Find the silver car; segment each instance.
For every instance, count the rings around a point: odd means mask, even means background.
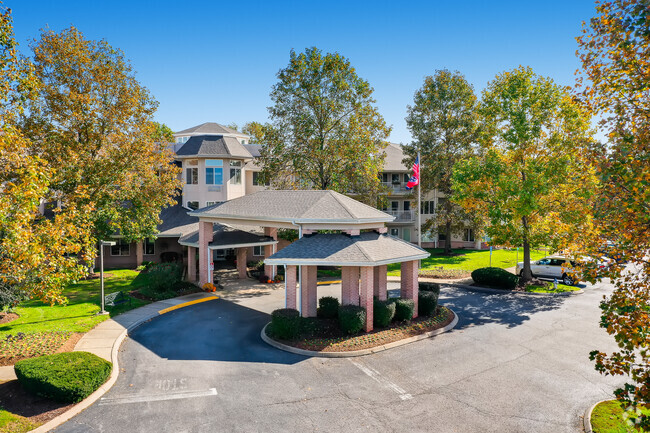
[[[557,255],[552,255],[533,262],[531,262],[531,271],[534,277],[551,278],[561,280],[566,285],[573,285],[579,283],[571,271],[571,269],[575,266],[575,262],[565,257]],[[516,271],[517,275],[521,275],[523,271],[523,262],[517,263]]]

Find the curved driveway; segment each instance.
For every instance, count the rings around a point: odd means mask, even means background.
[[[260,328],[269,320],[268,314],[249,308],[263,301],[253,298],[234,302],[223,300],[207,302],[165,314],[136,329],[121,347],[119,379],[105,397],[55,431],[60,432],[362,432],[580,432],[583,412],[594,401],[609,397],[618,380],[597,374],[587,356],[592,349],[612,349],[613,341],[599,326],[599,300],[612,289],[607,285],[587,287],[584,294],[571,297],[543,297],[520,295],[491,295],[450,288],[444,289],[440,301],[460,314],[460,324],[449,333],[373,355],[347,359],[308,358],[279,351],[264,344],[259,337]]]

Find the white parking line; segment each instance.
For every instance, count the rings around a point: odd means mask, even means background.
[[[146,402],[159,401],[182,399],[211,396],[216,396],[217,394],[216,388],[211,388],[205,391],[189,392],[175,392],[163,395],[153,395],[155,396],[147,395],[126,397],[106,398],[101,398],[98,405],[108,405],[125,404]]]
[[[354,365],[367,375],[379,383],[396,392],[401,400],[408,400],[414,397],[396,384],[385,378],[377,371],[369,367],[363,365],[352,360],[348,358]]]

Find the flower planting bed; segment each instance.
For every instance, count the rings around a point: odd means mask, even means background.
[[[268,326],[265,331],[268,337],[285,345],[305,350],[323,352],[345,352],[369,349],[419,335],[445,327],[454,320],[454,312],[444,307],[438,307],[434,315],[425,317],[419,317],[409,322],[393,322],[387,328],[377,329],[369,333],[360,333],[352,335],[346,335],[340,328],[336,319],[304,318],[299,336],[293,340],[286,340],[275,338]]]
[[[18,333],[14,335],[7,335],[4,339],[0,340],[0,366],[12,365],[19,360],[56,353],[72,351],[76,342],[80,339],[83,334],[79,333],[61,332]]]

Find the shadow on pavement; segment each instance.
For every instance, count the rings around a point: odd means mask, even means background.
[[[306,357],[285,352],[272,347],[262,341],[260,335],[261,330],[270,320],[270,315],[221,299],[205,302],[176,310],[152,319],[137,328],[129,334],[130,339],[138,343],[160,357],[171,360],[191,360],[293,364],[303,361]]]
[[[532,315],[542,312],[559,309],[568,298],[561,296],[531,296],[519,294],[490,294],[474,292],[458,288],[445,287],[441,292],[440,303],[445,306],[449,307],[459,314],[459,322],[455,329],[459,329],[493,323],[504,325],[511,329],[529,320]]]

